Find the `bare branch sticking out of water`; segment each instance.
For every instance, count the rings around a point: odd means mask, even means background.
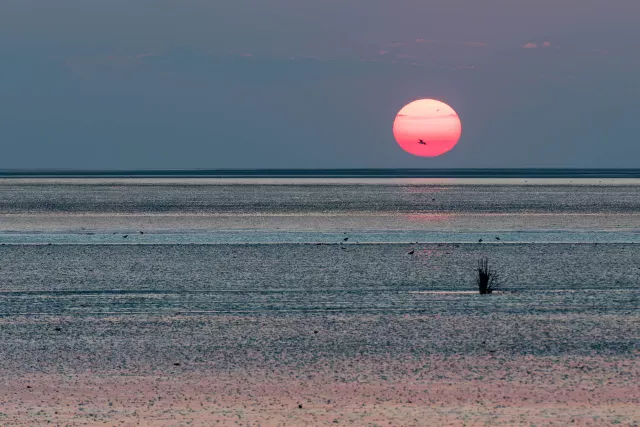
[[[480,294],[490,294],[499,287],[498,279],[498,275],[495,269],[489,267],[488,258],[483,258],[478,261],[477,276],[477,281],[478,289]]]

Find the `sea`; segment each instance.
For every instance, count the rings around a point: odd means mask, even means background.
[[[334,358],[354,354],[474,354],[489,351],[478,340],[489,327],[494,353],[545,355],[590,354],[636,354],[640,345],[640,180],[636,176],[567,174],[441,177],[263,174],[259,176],[242,174],[218,176],[5,175],[0,181],[0,350],[5,369],[33,371],[132,369],[139,373],[157,365],[159,359],[208,362],[236,367],[250,349],[262,349],[265,359],[292,363],[305,356]],[[499,277],[499,290],[491,296],[477,294],[477,265],[484,258]],[[310,339],[310,330],[332,332]]]

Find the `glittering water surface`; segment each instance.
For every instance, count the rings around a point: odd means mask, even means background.
[[[266,358],[278,356],[285,345],[289,354],[357,352],[416,353],[486,351],[475,340],[485,318],[493,319],[495,345],[492,351],[559,354],[598,351],[624,354],[638,350],[640,291],[640,185],[634,182],[487,180],[290,181],[169,180],[6,180],[0,183],[0,308],[3,359],[8,366],[30,360],[33,366],[56,362],[72,369],[76,364],[73,346],[93,356],[84,364],[92,369],[117,365],[121,357],[141,366],[164,352],[195,355],[204,360],[224,348],[233,363],[242,363],[237,353],[258,345]],[[476,260],[486,256],[501,275],[504,293],[485,298],[473,292]],[[64,335],[51,328],[36,327],[24,319],[45,319],[52,324],[65,323]],[[98,319],[115,317],[127,328],[104,330]],[[334,331],[309,341],[307,327]],[[227,327],[224,345],[206,331]],[[59,351],[56,361],[44,362],[47,352]],[[50,344],[35,348],[29,343],[36,337]],[[381,335],[394,346],[375,344]],[[409,318],[414,332],[402,330]],[[516,325],[517,336],[505,332]],[[255,332],[248,343],[247,330]],[[263,325],[260,333],[253,322]]]
[[[5,180],[0,187],[0,243],[270,243],[341,242],[346,232],[350,242],[479,242],[545,242],[634,243],[640,240],[640,184],[634,181],[612,180],[603,182],[558,180],[531,182],[523,180],[466,180],[344,180],[293,180],[285,181],[256,179],[247,181],[213,180],[67,180],[33,181]]]
[[[108,245],[8,246],[2,249],[4,266],[0,276],[4,292],[0,313],[74,314],[153,313],[279,313],[416,312],[433,314],[490,313],[578,313],[593,310],[611,314],[633,313],[639,306],[640,255],[635,245],[546,244],[527,245],[431,244],[330,245],[326,246],[284,244],[280,245]],[[488,256],[503,275],[504,287],[510,292],[493,299],[465,292],[474,288],[474,263],[482,256]]]

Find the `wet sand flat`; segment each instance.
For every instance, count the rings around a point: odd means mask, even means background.
[[[37,314],[5,313],[0,322],[3,389],[0,393],[4,425],[123,425],[376,425],[568,425],[636,425],[640,400],[639,317],[633,289],[611,289],[611,301],[602,305],[598,292],[551,292],[533,302],[519,292],[484,297],[462,291],[403,290],[399,292],[360,290],[350,299],[340,290],[304,293],[304,301],[279,292],[277,305],[260,300],[248,309],[250,291],[229,300],[220,291],[216,300],[199,300],[205,309],[192,302],[161,303],[161,289],[149,295],[120,292],[111,297],[102,293],[89,300],[75,297],[65,304],[66,292],[5,295],[4,306],[18,297],[32,301],[19,306],[41,307]],[[421,300],[413,301],[402,299],[405,294]]]
[[[536,185],[420,183],[338,185],[186,183],[72,182],[8,182],[0,191],[0,425],[243,426],[355,425],[372,426],[491,425],[638,425],[640,402],[640,259],[637,185],[548,183]],[[487,257],[503,278],[503,292],[486,297],[474,293],[474,268],[481,257]],[[411,240],[392,243],[398,237],[444,236],[448,241],[421,243]],[[376,243],[356,242],[365,231],[387,239]],[[260,243],[237,243],[241,239],[268,232]],[[197,243],[194,229],[218,243]],[[518,233],[532,233],[534,242],[526,242]],[[548,243],[549,229],[559,238]]]
[[[322,361],[295,368],[288,366],[261,368],[259,364],[236,371],[211,370],[203,366],[171,367],[152,375],[137,375],[133,373],[31,374],[18,378],[4,376],[2,425],[132,425],[153,426],[178,425],[255,425],[268,426],[297,425],[388,425],[405,426],[452,425],[637,425],[640,394],[638,364],[632,359],[605,357],[518,357],[488,356],[471,358],[458,356],[430,356],[418,359],[362,358]]]

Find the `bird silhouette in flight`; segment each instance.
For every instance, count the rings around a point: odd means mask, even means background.
[[[418,143],[422,145],[427,145],[425,141],[421,139],[419,139]]]

